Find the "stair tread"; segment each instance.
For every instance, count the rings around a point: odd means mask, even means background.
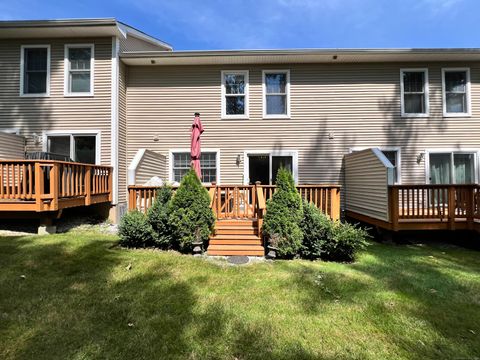
[[[210,240],[209,244],[212,245],[262,245],[262,242],[259,240]]]
[[[264,251],[264,247],[260,245],[229,245],[231,244],[223,245],[217,245],[213,244],[208,246],[207,251],[212,250],[233,250],[231,251],[238,250],[256,250],[260,251],[260,250]]]
[[[247,240],[261,240],[261,237],[255,234],[217,234],[215,235],[210,237],[210,239],[231,239],[238,240],[242,239]]]

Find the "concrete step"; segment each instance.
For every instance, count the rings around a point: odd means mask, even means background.
[[[213,256],[217,255],[218,256],[264,256],[265,251],[263,246],[257,245],[217,245],[213,244],[208,246],[207,250],[207,254]]]

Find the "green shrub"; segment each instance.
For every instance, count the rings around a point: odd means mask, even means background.
[[[135,210],[127,213],[123,216],[120,222],[119,227],[120,245],[128,247],[148,247],[153,245],[152,229],[145,215],[137,210]]]
[[[183,252],[190,252],[193,248],[192,244],[197,241],[202,241],[205,245],[213,228],[215,218],[212,210],[210,207],[210,198],[207,190],[202,185],[195,172],[191,169],[183,178],[175,195],[170,203],[170,212],[169,221],[172,228],[173,241],[178,249]]]
[[[300,252],[301,257],[312,260],[320,258],[324,250],[326,242],[328,242],[332,231],[333,225],[334,224],[330,218],[321,212],[315,205],[305,202],[303,203],[303,218],[301,223],[301,227],[303,234],[303,240]]]
[[[322,258],[327,260],[351,262],[355,259],[357,251],[365,248],[367,244],[367,240],[370,236],[366,230],[350,223],[343,223],[338,221],[333,224],[330,235],[324,244],[324,248],[322,252]]]
[[[169,204],[173,194],[171,186],[165,185],[158,190],[152,207],[148,210],[147,217],[153,231],[153,241],[156,247],[163,249],[168,249],[172,247],[172,230],[169,221]]]
[[[303,216],[302,203],[301,197],[296,189],[292,175],[288,170],[281,168],[278,172],[276,181],[277,189],[272,198],[267,201],[266,210],[263,227],[264,234],[272,241],[270,244],[278,248],[277,253],[279,257],[289,258],[297,255],[301,247],[302,241],[302,233],[300,225]]]

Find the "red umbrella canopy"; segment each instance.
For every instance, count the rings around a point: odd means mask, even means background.
[[[201,149],[201,142],[200,137],[204,130],[203,126],[201,122],[199,113],[195,113],[194,121],[193,122],[191,132],[191,166],[195,171],[198,177],[201,179],[201,169],[200,165]]]

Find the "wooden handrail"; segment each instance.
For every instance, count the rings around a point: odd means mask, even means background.
[[[272,196],[276,189],[276,185],[263,185],[259,184],[253,185],[224,184],[220,185],[213,184],[208,186],[210,198],[210,206],[215,212],[217,219],[228,218],[258,218],[259,210],[265,211],[266,207],[266,201]],[[314,204],[323,212],[335,220],[340,219],[340,192],[341,188],[339,185],[321,184],[318,185],[309,184],[305,185],[298,185],[297,188],[302,198],[309,202]],[[129,195],[129,210],[135,209],[146,212],[153,203],[156,191],[160,187],[156,186],[132,185],[128,187]]]
[[[447,223],[449,229],[453,230],[456,226],[456,222],[464,220],[467,224],[467,228],[473,228],[475,219],[480,218],[480,185],[476,184],[404,184],[389,186],[389,221],[392,225],[392,230],[398,230],[400,222],[422,219],[427,221],[433,220]]]
[[[81,204],[86,205],[98,202],[112,201],[112,167],[108,166],[51,160],[0,160],[0,201],[18,200],[18,206],[13,204],[12,210],[22,210],[21,201],[30,201],[35,203],[35,211],[55,211],[66,206],[65,200],[73,202],[77,207]]]

